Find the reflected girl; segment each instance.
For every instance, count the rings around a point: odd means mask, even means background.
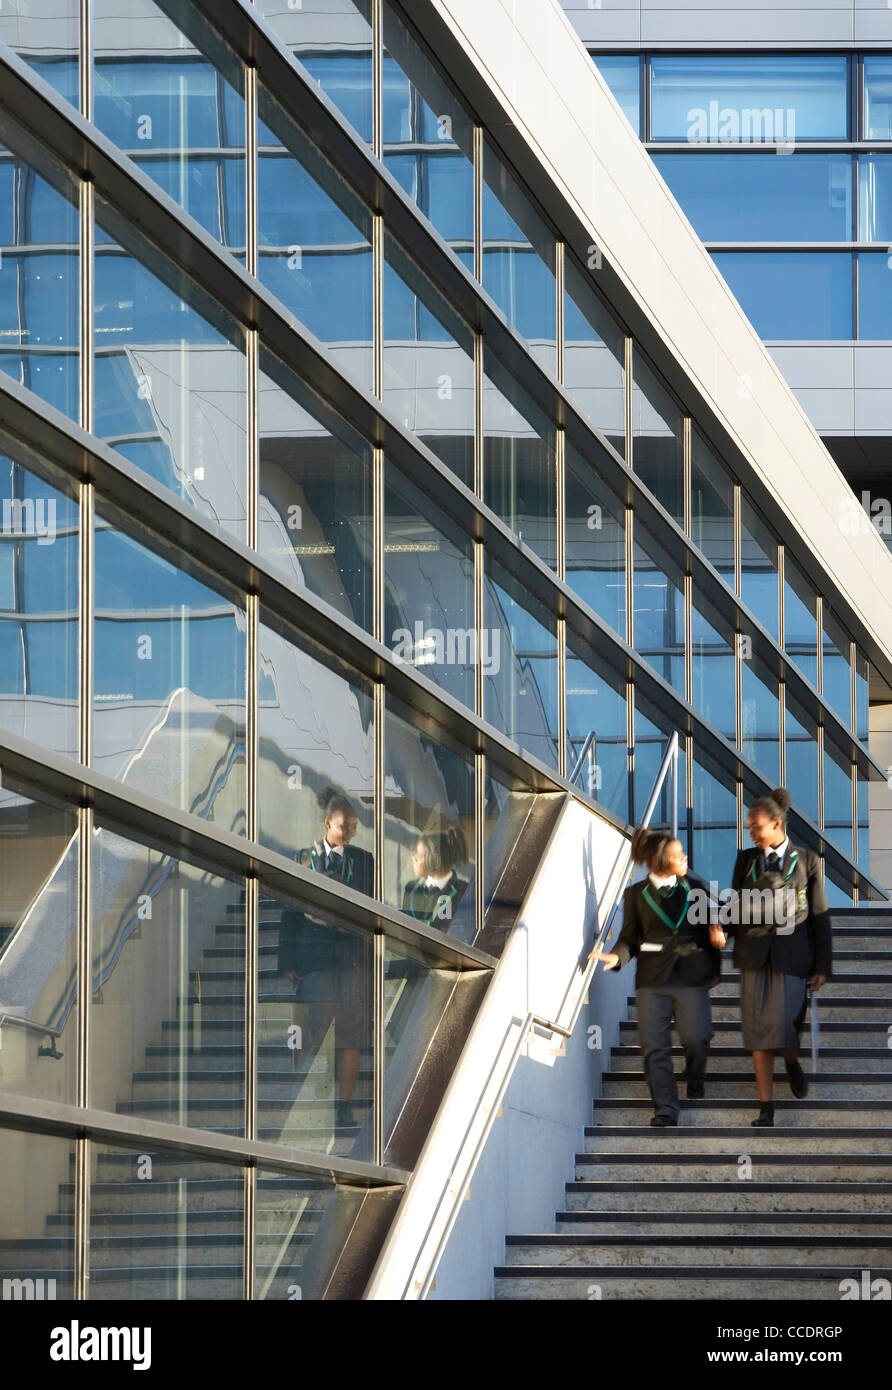
[[[419,836],[412,859],[414,876],[404,887],[402,910],[411,916],[447,931],[460,900],[468,886],[468,880],[459,876],[455,869],[468,861],[468,850],[465,837],[461,829],[456,827],[437,834],[424,834]]]

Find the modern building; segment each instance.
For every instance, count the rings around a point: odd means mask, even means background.
[[[580,1020],[547,1102],[592,1090],[586,1027],[616,1029],[620,1003],[580,990],[576,961],[593,921],[605,922],[666,749],[678,735],[678,828],[697,873],[725,883],[752,799],[784,781],[794,796],[793,834],[821,856],[828,893],[837,910],[884,899],[889,867],[871,854],[870,787],[888,797],[885,765],[870,752],[870,706],[892,688],[892,556],[858,510],[857,499],[748,320],[746,282],[718,255],[738,305],[556,3],[377,0],[130,0],[8,0],[0,12],[0,444],[3,452],[0,644],[0,1272],[11,1297],[292,1299],[428,1292],[458,1217],[448,1143],[482,1152],[498,1107],[481,1109],[506,1030]],[[863,290],[878,252],[792,252],[804,284],[860,265]],[[862,155],[815,154],[852,208],[844,174]],[[673,820],[672,780],[665,781],[653,817]]]

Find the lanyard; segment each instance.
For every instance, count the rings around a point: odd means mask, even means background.
[[[654,900],[650,893],[650,883],[646,883],[643,890],[643,896],[654,911],[672,931],[676,931],[686,916],[689,900],[689,884],[687,879],[682,879],[681,883],[684,888],[684,902],[681,913],[677,921],[673,923],[666,912],[662,909],[658,902]]]

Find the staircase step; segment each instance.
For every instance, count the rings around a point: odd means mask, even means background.
[[[810,1096],[803,1100],[781,1098],[774,1101],[776,1127],[878,1125],[886,1127],[892,1126],[892,1102],[880,1099],[859,1098],[855,1100],[833,1099],[817,1099]],[[678,1125],[700,1125],[739,1126],[742,1133],[752,1134],[750,1122],[758,1112],[758,1102],[750,1099],[708,1098],[702,1101],[683,1102]],[[648,1123],[653,1106],[648,1098],[613,1098],[596,1100],[594,1104],[594,1124],[641,1124],[643,1115]]]
[[[829,1002],[851,998],[888,996],[892,991],[892,973],[870,972],[836,972],[820,990],[819,1003],[822,1009]],[[738,975],[726,975],[709,993],[713,1001],[740,997],[740,980]]]
[[[817,1080],[825,1073],[885,1072],[892,1078],[892,1051],[886,1047],[836,1047],[820,1045]],[[708,1079],[715,1074],[738,1073],[753,1075],[752,1054],[741,1047],[729,1047],[721,1044],[710,1048]],[[625,1045],[612,1049],[611,1064],[613,1073],[643,1074],[643,1057],[640,1045]],[[781,1056],[776,1055],[774,1075],[777,1081],[786,1085],[786,1071]],[[803,1035],[803,1066],[810,1073],[809,1033]],[[672,1057],[679,1059],[683,1057],[681,1045],[672,1048]]]
[[[319,1099],[332,1100],[336,1092],[336,1078],[330,1073],[264,1069],[258,1073],[258,1094],[261,1101],[280,1101],[284,1103],[299,1099]],[[187,1072],[185,1078],[190,1094],[207,1101],[214,1098],[229,1100],[234,1090],[244,1086],[244,1072],[209,1071]],[[171,1091],[176,1091],[179,1079],[176,1073],[150,1072],[135,1073],[133,1078],[134,1092],[133,1100],[141,1102],[156,1099],[170,1099]],[[358,1074],[353,1100],[371,1102],[373,1080],[371,1072],[367,1070]]]
[[[676,1235],[687,1231],[690,1235],[754,1236],[791,1235],[811,1239],[812,1235],[840,1236],[851,1235],[892,1235],[892,1212],[811,1212],[793,1211],[753,1212],[697,1211],[685,1210],[644,1213],[625,1211],[585,1211],[557,1211],[555,1224],[558,1234],[573,1234],[581,1230],[596,1235],[600,1233],[612,1240],[629,1235],[653,1236]]]
[[[651,1154],[702,1153],[723,1153],[735,1157],[753,1146],[763,1153],[823,1152],[828,1153],[892,1153],[892,1127],[806,1127],[762,1129],[758,1131],[758,1143],[752,1135],[745,1139],[739,1127],[686,1125],[654,1131],[649,1125],[607,1126],[587,1126],[584,1131],[586,1152],[616,1153],[646,1151]]]
[[[776,1211],[847,1212],[890,1212],[892,1204],[888,1182],[859,1183],[754,1181],[714,1181],[707,1184],[697,1181],[662,1181],[645,1183],[633,1180],[607,1182],[587,1181],[571,1182],[566,1185],[566,1205],[569,1210],[635,1211],[661,1214],[672,1211],[759,1212],[767,1216]]]
[[[676,1235],[656,1237],[632,1233],[611,1241],[605,1234],[576,1233],[532,1236],[514,1235],[507,1237],[505,1257],[507,1266],[589,1267],[593,1265],[635,1267],[644,1271],[653,1266],[788,1266],[793,1259],[799,1266],[855,1265],[859,1268],[892,1264],[892,1236],[863,1235],[841,1236],[810,1234],[806,1245],[797,1235],[742,1235],[731,1239],[726,1235]]]
[[[820,1021],[820,1034],[823,1053],[823,1045],[845,1046],[849,1045],[862,1046],[876,1045],[885,1048],[887,1044],[889,1020],[867,1020],[843,1021],[827,1019],[822,1007]],[[717,1019],[713,1010],[714,1046],[728,1045],[743,1048],[739,1014],[735,1018]],[[620,1022],[620,1038],[622,1043],[638,1043],[637,1021],[632,1020]],[[810,1045],[810,1031],[807,1025],[802,1038],[804,1048],[807,1052]]]
[[[825,1022],[838,1022],[860,1025],[862,1021],[886,1023],[887,1027],[892,1001],[872,993],[864,996],[849,993],[845,996],[827,997],[822,989],[819,1010],[819,1023],[823,1034]],[[740,999],[738,993],[717,998],[713,991],[711,1012],[713,1021],[733,1023],[739,1031],[740,1024]],[[630,1019],[637,1020],[637,1013],[633,1002],[629,1004]],[[808,1035],[808,1020],[803,1036],[804,1040]],[[870,986],[870,991],[875,991],[875,986]]]
[[[743,1151],[743,1157],[750,1162],[750,1178],[740,1177],[739,1156],[726,1153],[663,1154],[643,1152],[582,1152],[575,1156],[577,1181],[620,1182],[698,1181],[705,1183],[734,1181],[789,1182],[887,1183],[889,1200],[892,1204],[892,1154],[828,1154],[797,1151],[790,1153],[761,1153],[755,1138],[752,1147]]]
[[[860,1285],[862,1267],[854,1263],[835,1267],[798,1267],[794,1265],[760,1268],[712,1267],[708,1266],[652,1268],[643,1273],[620,1273],[607,1266],[589,1266],[568,1270],[558,1267],[496,1267],[494,1288],[496,1299],[534,1300],[646,1300],[683,1299],[691,1303],[706,1300],[772,1300],[778,1303],[807,1300],[839,1301],[844,1279],[857,1279]],[[871,1270],[872,1278],[891,1279],[892,1267]]]
[[[804,1070],[809,1083],[809,1099],[858,1099],[863,1098],[892,1101],[892,1075],[888,1072],[862,1072],[843,1074],[821,1071],[816,1075],[811,1075],[807,1058]],[[758,1105],[758,1091],[753,1073],[710,1071],[705,1078],[706,1096],[717,1100],[725,1098],[751,1098]],[[604,1098],[641,1098],[649,1095],[647,1084],[643,1076],[632,1073],[611,1071],[603,1073],[602,1080]],[[789,1094],[789,1087],[785,1075],[778,1079],[783,1091]],[[678,1073],[676,1079],[680,1094],[684,1095],[684,1082]]]

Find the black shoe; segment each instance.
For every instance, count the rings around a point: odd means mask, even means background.
[[[792,1094],[796,1098],[801,1099],[807,1096],[809,1088],[809,1083],[798,1060],[791,1062],[785,1062],[787,1074]]]
[[[701,1082],[699,1083],[688,1083],[686,1089],[686,1095],[688,1100],[697,1100],[705,1098],[705,1085]]]
[[[774,1127],[774,1108],[773,1103],[767,1103],[762,1105],[758,1117],[751,1122],[752,1127]]]
[[[678,1123],[677,1118],[665,1115],[655,1114],[651,1119],[650,1123],[651,1127],[676,1127]]]

